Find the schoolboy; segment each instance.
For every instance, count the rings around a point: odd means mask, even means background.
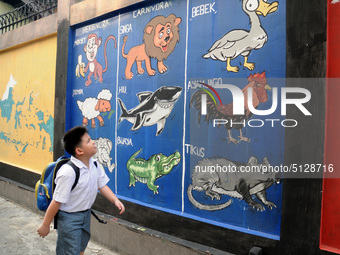
[[[43,222],[36,232],[43,238],[49,234],[50,228],[50,224],[58,212],[58,234],[56,252],[57,255],[83,255],[90,238],[90,232],[91,208],[95,200],[98,189],[103,196],[115,205],[119,210],[121,215],[125,211],[125,207],[106,184],[109,180],[104,171],[95,165],[92,157],[97,151],[96,145],[89,135],[85,127],[79,126],[71,129],[64,135],[63,140],[64,149],[71,155],[71,160],[80,170],[79,180],[77,186],[71,191],[73,185],[76,177],[75,172],[72,167],[67,164],[63,165],[57,173],[55,181],[56,187],[54,192],[53,199],[46,212]]]

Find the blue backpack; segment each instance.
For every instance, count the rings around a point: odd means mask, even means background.
[[[55,189],[55,180],[57,172],[64,164],[69,164],[74,170],[76,174],[75,182],[72,187],[72,191],[75,188],[78,182],[80,173],[79,168],[72,163],[68,157],[62,156],[56,161],[48,164],[41,174],[40,180],[36,183],[35,188],[35,195],[37,203],[37,207],[42,211],[46,211],[53,198],[53,194]]]
[[[41,175],[40,180],[36,183],[35,188],[35,195],[37,203],[37,207],[42,211],[46,211],[53,198],[53,194],[55,189],[55,180],[57,172],[64,164],[69,164],[74,170],[76,174],[75,181],[71,189],[71,192],[75,188],[79,180],[80,172],[79,168],[75,164],[71,162],[69,158],[63,156],[59,158],[58,157],[57,161],[51,163],[46,166]],[[101,223],[104,224],[108,223],[106,221],[102,220],[95,214],[93,210],[91,210],[91,214]],[[54,219],[54,228],[57,229],[57,223],[58,213]],[[95,166],[98,167],[97,162],[94,162]]]

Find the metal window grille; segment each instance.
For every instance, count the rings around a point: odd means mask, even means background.
[[[58,0],[34,0],[26,4],[7,13],[0,15],[0,34],[2,34],[29,23],[50,15],[57,12]]]

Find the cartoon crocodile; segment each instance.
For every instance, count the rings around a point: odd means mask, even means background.
[[[148,188],[154,192],[154,194],[158,194],[158,187],[160,186],[154,184],[155,180],[165,175],[169,174],[172,170],[174,166],[178,165],[181,159],[180,153],[176,151],[176,152],[167,157],[161,153],[153,155],[147,160],[140,158],[135,157],[140,153],[142,149],[140,149],[131,156],[127,163],[127,168],[129,172],[130,180],[129,187],[135,186],[136,181],[147,184]]]

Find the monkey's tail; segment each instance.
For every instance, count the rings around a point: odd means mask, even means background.
[[[225,203],[221,204],[213,205],[207,205],[199,203],[193,196],[192,192],[193,188],[193,186],[194,185],[190,184],[187,191],[188,197],[191,203],[196,207],[201,210],[214,211],[223,209],[229,206],[230,206],[231,202],[232,202],[231,199]]]
[[[103,69],[103,73],[107,71],[108,67],[107,58],[106,50],[108,41],[111,39],[113,39],[115,43],[114,46],[116,49],[117,47],[116,38],[112,35],[110,35],[106,40],[105,42],[104,49],[105,67],[106,66],[104,70]]]
[[[125,47],[127,40],[127,36],[126,34],[123,38],[122,54],[123,57],[127,59],[127,54],[124,53]]]

